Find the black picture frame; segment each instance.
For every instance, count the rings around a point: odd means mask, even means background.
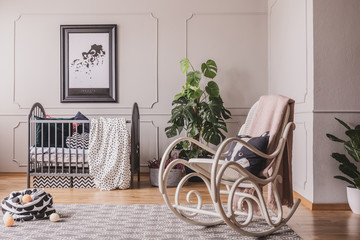
[[[117,102],[117,71],[116,67],[117,53],[117,24],[99,24],[97,25],[60,25],[60,57],[61,62],[60,66],[61,84],[61,103],[92,102]]]

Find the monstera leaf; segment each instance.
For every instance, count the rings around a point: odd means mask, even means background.
[[[217,83],[213,81],[209,81],[207,86],[205,88],[206,92],[208,93],[210,97],[219,97],[220,93],[219,87],[218,87]]]
[[[217,66],[215,62],[216,61],[210,60],[206,61],[208,62],[202,64],[201,67],[201,69],[205,77],[213,79],[216,76],[217,72]]]
[[[188,73],[187,72],[186,79],[186,85],[189,87],[190,86],[194,87],[198,87],[201,79],[201,73],[198,71],[193,71]]]
[[[181,60],[180,63],[181,72],[184,74],[187,72],[190,67],[190,62],[188,58],[185,58]]]

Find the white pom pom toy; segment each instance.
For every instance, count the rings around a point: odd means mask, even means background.
[[[57,222],[60,218],[60,216],[56,213],[52,213],[49,218],[51,222]]]
[[[14,223],[14,219],[10,213],[6,212],[4,216],[3,215],[3,220],[4,224],[8,227],[11,227]]]

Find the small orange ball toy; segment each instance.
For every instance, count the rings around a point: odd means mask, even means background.
[[[3,218],[4,223],[7,227],[11,227],[14,223],[14,219],[10,214],[6,214]]]
[[[22,198],[23,203],[25,204],[31,202],[32,200],[31,196],[27,194],[25,194]]]

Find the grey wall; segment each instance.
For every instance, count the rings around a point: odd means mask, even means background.
[[[360,1],[354,0],[345,0],[341,1],[335,0],[314,0],[314,54],[315,78],[314,107],[315,111],[338,111],[359,110],[360,94],[360,76],[360,31],[359,27],[360,17]]]
[[[225,104],[233,114],[233,118],[228,121],[229,135],[235,135],[244,119],[250,106],[262,95],[267,93],[267,0],[228,0],[224,1],[210,0],[186,0],[182,1],[156,0],[103,0],[55,1],[37,0],[33,1],[17,0],[0,0],[0,40],[1,52],[0,65],[2,94],[0,94],[0,172],[18,172],[26,170],[26,160],[27,114],[32,104],[37,101],[43,104],[50,116],[73,116],[78,110],[90,117],[109,116],[130,116],[131,106],[134,101],[139,102],[141,118],[141,161],[146,171],[146,161],[162,153],[171,139],[167,139],[164,133],[164,129],[169,118],[173,96],[180,91],[185,78],[180,72],[178,61],[187,55],[198,69],[201,62],[213,57],[219,68],[218,81]],[[99,24],[102,23],[118,24],[118,38],[119,104],[60,104],[60,58],[59,25],[64,24]]]
[[[325,133],[332,133],[337,136],[345,138],[344,128],[333,119],[335,117],[339,118],[354,126],[360,123],[360,97],[359,93],[360,89],[360,30],[359,26],[360,18],[360,1],[356,0],[346,0],[342,1],[334,0],[314,0],[314,103],[314,202],[326,203],[331,202],[346,202],[346,183],[332,178],[339,174],[338,163],[329,156],[333,152],[344,152],[343,147],[339,144],[331,142],[325,137]]]

